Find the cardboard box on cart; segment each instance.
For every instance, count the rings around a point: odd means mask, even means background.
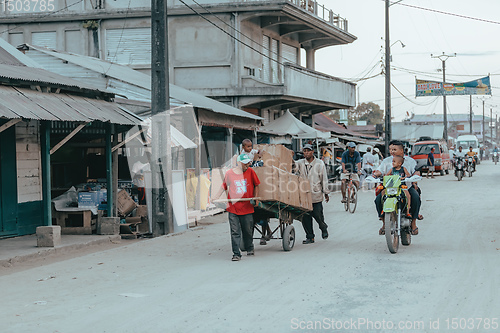
[[[280,201],[279,180],[279,173],[277,167],[267,166],[259,167],[254,169],[260,181],[259,190],[259,196],[261,199],[261,201]]]
[[[307,210],[311,210],[313,209],[312,202],[312,195],[309,180],[305,178],[299,177],[299,195],[300,207],[301,207]]]
[[[260,151],[262,156],[261,160],[264,162],[264,166],[275,166],[283,170],[290,172],[292,171],[293,152],[282,145],[270,144],[261,144],[259,145],[255,145],[254,148]]]

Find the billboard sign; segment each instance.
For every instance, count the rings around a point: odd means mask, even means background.
[[[416,97],[427,96],[460,95],[491,95],[491,88],[489,76],[463,83],[444,83],[444,90],[442,82],[416,79]]]

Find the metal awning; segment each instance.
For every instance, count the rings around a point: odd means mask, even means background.
[[[38,91],[5,86],[0,86],[0,117],[10,119],[20,118],[27,119],[57,121],[86,122],[98,121],[124,125],[135,125],[140,124],[142,119],[115,103],[86,97],[72,95],[52,93],[43,93]]]

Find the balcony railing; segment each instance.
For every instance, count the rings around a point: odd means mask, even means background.
[[[328,102],[349,107],[355,105],[355,84],[326,74],[304,68],[300,66],[287,63],[284,64],[284,84],[287,95]]]
[[[346,32],[348,31],[348,23],[347,19],[343,18],[338,14],[334,13],[334,12],[323,5],[314,0],[286,0],[312,13],[327,22],[333,25]]]

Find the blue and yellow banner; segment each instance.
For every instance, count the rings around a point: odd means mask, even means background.
[[[444,83],[444,90],[442,82],[416,79],[416,97],[427,96],[459,95],[491,95],[490,76],[471,81],[462,83]]]

